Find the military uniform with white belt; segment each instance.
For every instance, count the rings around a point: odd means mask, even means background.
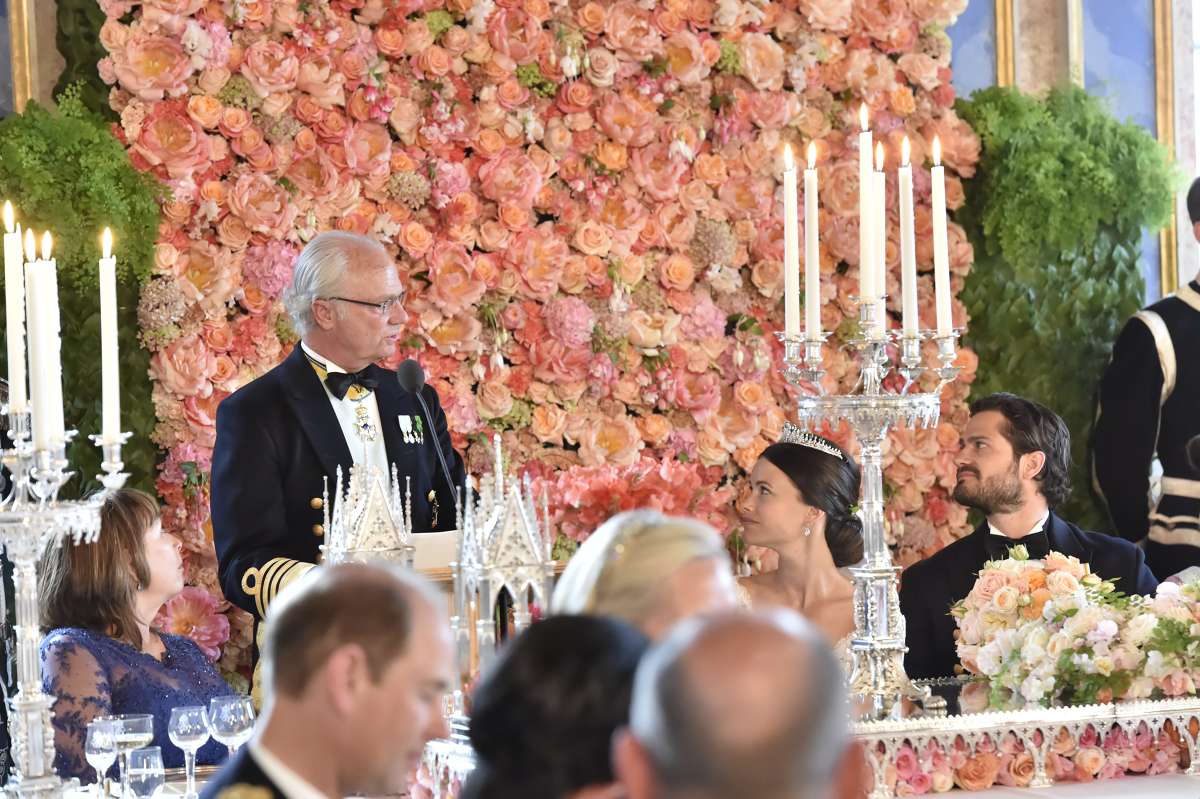
[[[1147,564],[1161,581],[1189,566],[1200,566],[1200,483],[1187,458],[1187,443],[1200,433],[1200,280],[1194,280],[1175,293],[1135,314],[1125,325],[1114,347],[1112,359],[1101,381],[1091,449],[1094,487],[1107,506],[1114,525],[1122,537],[1144,544]]]

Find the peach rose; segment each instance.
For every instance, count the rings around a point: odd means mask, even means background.
[[[474,264],[464,246],[443,241],[437,241],[425,259],[429,267],[430,295],[433,302],[449,316],[465,311],[479,301],[486,289],[486,284],[474,275]]]
[[[981,603],[989,603],[1000,589],[1008,585],[1007,575],[1001,570],[988,568],[980,572],[974,586],[969,594]]]
[[[629,0],[621,0],[609,9],[605,23],[605,30],[608,42],[618,51],[639,62],[648,60],[659,54],[662,46],[662,39],[648,12]]]
[[[218,238],[223,245],[235,251],[244,249],[250,244],[251,232],[240,217],[228,213],[217,225]]]
[[[968,791],[981,790],[992,786],[995,782],[999,769],[999,761],[997,755],[992,752],[979,752],[966,758],[964,764],[955,770],[955,783],[961,788]]]
[[[769,35],[761,33],[748,33],[739,42],[743,75],[757,90],[778,91],[783,85],[785,60],[783,48]]]
[[[978,713],[986,711],[989,703],[990,684],[985,681],[971,681],[964,685],[960,694],[959,701],[962,711],[968,713]]]
[[[479,169],[479,178],[483,195],[491,200],[525,206],[531,205],[543,186],[543,178],[535,163],[521,150],[509,150],[500,156],[487,162]]]
[[[255,173],[239,176],[229,196],[229,207],[231,211],[241,217],[250,230],[272,237],[283,238],[289,232],[299,210],[290,200],[287,191],[267,174]]]
[[[204,128],[211,129],[215,128],[220,120],[222,109],[221,102],[214,97],[203,95],[193,95],[188,100],[187,108],[189,116]]]
[[[1071,594],[1079,589],[1079,582],[1073,575],[1066,571],[1054,571],[1047,575],[1047,588],[1052,595],[1059,596]]]
[[[587,219],[578,227],[572,240],[573,247],[586,255],[593,255],[601,257],[607,256],[611,245],[609,234],[605,227],[591,219]]]
[[[529,430],[539,441],[561,447],[563,433],[566,427],[568,413],[557,405],[547,404],[538,404],[533,411]]]
[[[210,67],[202,72],[197,83],[197,88],[202,92],[209,95],[216,95],[228,82],[231,76],[230,71],[223,67]]]
[[[640,256],[633,255],[620,260],[616,267],[616,271],[617,279],[624,285],[628,287],[636,286],[642,279],[645,273],[645,264],[644,259]]]
[[[326,196],[338,185],[338,172],[337,167],[324,149],[317,149],[313,154],[294,160],[287,170],[287,176],[301,193],[313,198]]]
[[[1073,760],[1078,769],[1091,776],[1095,776],[1103,768],[1106,759],[1103,749],[1093,746],[1091,747],[1081,747],[1074,756]]]
[[[433,235],[419,222],[414,220],[408,222],[402,227],[397,240],[412,259],[420,259],[428,250],[433,242]]]
[[[589,1],[576,10],[576,21],[583,30],[595,36],[603,31],[607,14],[604,6],[596,2]]]
[[[272,297],[262,292],[258,287],[251,285],[243,285],[237,295],[238,302],[249,314],[260,315],[267,312],[272,306],[274,301]]]
[[[733,397],[736,403],[748,413],[757,415],[765,413],[767,409],[774,404],[773,398],[767,388],[757,381],[740,381],[735,385]]]
[[[1027,752],[1018,752],[1012,756],[1006,767],[1009,782],[1016,787],[1027,787],[1031,782],[1035,772],[1035,764],[1032,755]]]
[[[1061,571],[1070,574],[1078,580],[1083,578],[1088,571],[1088,567],[1076,558],[1052,551],[1043,560],[1044,567],[1048,572]]]
[[[1016,610],[1020,598],[1020,594],[1016,588],[1006,585],[995,592],[992,598],[992,605],[998,612],[1005,613],[1010,613]]]
[[[665,54],[670,73],[683,85],[693,85],[699,83],[708,77],[710,69],[705,59],[703,48],[699,39],[696,35],[686,30],[679,30],[669,36],[665,43]]]
[[[656,116],[651,110],[644,106],[639,98],[629,95],[613,93],[607,96],[597,110],[597,124],[601,130],[614,141],[632,147],[640,147],[652,142],[656,132],[655,126]]]
[[[636,423],[643,438],[647,445],[657,447],[665,443],[673,429],[668,417],[655,413],[644,415],[636,418]]]
[[[728,180],[729,176],[725,161],[720,154],[713,153],[700,153],[693,163],[693,173],[701,180],[711,186],[719,186]]]
[[[697,434],[696,443],[696,454],[702,464],[706,466],[722,466],[727,463],[733,447],[726,442],[718,431],[706,426]]]
[[[296,87],[300,66],[298,58],[289,52],[283,44],[270,39],[261,39],[248,47],[240,71],[260,97],[264,98],[273,93],[290,91]]]
[[[593,85],[600,88],[611,87],[614,83],[619,64],[615,55],[607,49],[597,47],[587,50],[587,65],[584,77]]]
[[[676,313],[666,312],[651,314],[638,308],[629,315],[629,340],[631,344],[644,350],[655,350],[660,347],[673,345],[677,342],[678,328],[682,318]]]
[[[168,104],[156,104],[143,124],[140,135],[132,149],[152,165],[163,165],[171,178],[187,178],[207,167],[211,157],[211,144],[209,138],[198,123],[187,114]]]
[[[677,253],[669,256],[659,264],[659,275],[661,283],[665,288],[678,291],[685,291],[689,289],[695,280],[695,267],[690,258],[685,255]]]
[[[344,84],[344,76],[336,67],[327,55],[312,55],[299,65],[296,81],[296,88],[307,94],[313,103],[324,109],[344,105],[345,101]]]
[[[853,7],[853,0],[799,0],[799,12],[806,19],[813,28],[825,29],[831,31],[839,32],[847,30],[851,23]]]
[[[177,339],[153,355],[151,362],[151,371],[166,390],[179,397],[206,396],[213,390],[210,379],[215,367],[215,357],[199,336],[192,334]]]
[[[153,101],[161,100],[166,96],[179,96],[187,91],[186,82],[193,72],[193,66],[190,58],[176,38],[163,36],[135,36],[131,37],[124,48],[112,52],[112,61],[114,73],[122,88],[144,100]]]
[[[621,466],[629,466],[635,462],[639,452],[644,446],[640,433],[630,417],[622,415],[617,417],[602,417],[591,419],[581,434],[579,455],[582,463],[588,466],[608,465]]]
[[[615,141],[603,140],[596,145],[595,158],[603,167],[612,172],[618,172],[624,170],[628,165],[628,151],[625,145]]]
[[[501,418],[509,414],[512,410],[514,402],[511,392],[502,379],[492,378],[480,384],[476,392],[476,405],[479,415],[486,420]]]
[[[857,161],[841,160],[823,172],[819,189],[821,198],[826,207],[836,215],[846,217],[857,216],[859,212],[859,174]]]

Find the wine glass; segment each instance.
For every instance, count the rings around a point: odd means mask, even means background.
[[[121,794],[123,798],[128,792],[129,752],[147,746],[153,741],[153,716],[148,714],[126,714],[109,717],[114,723],[116,745],[120,761]]]
[[[187,784],[185,795],[186,799],[196,799],[195,781],[195,767],[196,753],[210,738],[206,709],[201,706],[189,706],[172,708],[168,729],[168,735],[171,741],[184,752]]]
[[[88,724],[85,740],[85,756],[88,763],[95,769],[97,776],[95,796],[99,799],[106,774],[117,759],[116,723],[112,719],[104,717],[98,717]]]
[[[252,736],[254,721],[254,712],[249,696],[230,695],[211,699],[209,704],[208,723],[213,738],[227,746],[231,756]]]
[[[133,750],[129,754],[129,777],[128,782],[133,796],[137,799],[152,799],[162,792],[165,782],[165,774],[160,747],[147,747]]]

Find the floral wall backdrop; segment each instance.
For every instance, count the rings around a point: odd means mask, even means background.
[[[649,504],[706,518],[728,531],[736,524],[730,508],[741,478],[788,417],[795,391],[779,377],[783,241],[779,176],[781,147],[817,141],[821,184],[822,322],[838,343],[852,332],[857,273],[857,109],[864,101],[894,169],[904,134],[913,139],[922,317],[928,327],[933,315],[928,157],[932,137],[940,135],[948,168],[947,202],[956,209],[978,155],[978,139],[953,111],[948,26],[967,0],[692,0],[595,2],[524,0],[102,0],[104,58],[99,65],[131,157],[167,185],[154,276],[140,299],[139,322],[152,359],[158,442],[167,452],[158,481],[168,528],[186,541],[190,591],[168,608],[166,623],[199,636],[230,672],[246,662],[248,620],[219,601],[207,503],[215,408],[230,392],[276,365],[296,340],[277,300],[303,243],[324,229],[352,230],[378,237],[393,251],[409,286],[409,335],[394,358],[418,357],[443,400],[455,441],[476,471],[487,470],[486,436],[501,430],[508,453],[555,486],[553,509],[567,537],[579,539],[614,509]],[[893,432],[886,456],[888,534],[901,564],[924,557],[965,531],[965,512],[949,500],[955,447],[976,359],[963,351],[964,377],[944,391],[943,423],[936,430]],[[956,292],[974,257],[961,228],[950,225],[950,253]],[[827,389],[851,387],[853,359],[831,346]],[[899,253],[892,169],[888,294],[898,297]],[[854,449],[846,428],[828,434]]]

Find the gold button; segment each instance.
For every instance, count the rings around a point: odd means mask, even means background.
[[[310,507],[314,509],[318,510],[322,509],[323,505],[323,501],[321,497],[313,497],[310,501]]]
[[[323,536],[324,532],[323,524],[313,524],[312,531],[313,535],[318,536]]]

